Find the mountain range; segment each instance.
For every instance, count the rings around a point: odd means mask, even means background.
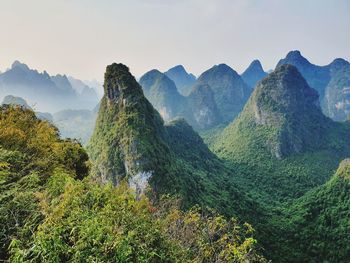
[[[163,74],[158,70],[158,79],[153,84],[153,89],[145,82],[145,78],[149,77],[151,71],[145,74],[141,79],[140,83],[144,88],[146,96],[161,114],[163,118],[167,121],[177,117],[183,117],[198,131],[206,131],[221,125],[226,125],[236,117],[241,111],[255,87],[267,74],[263,69],[259,60],[254,60],[241,75],[225,64],[216,65],[202,73],[197,79],[191,74],[186,72],[183,66],[179,65],[172,68]],[[284,64],[289,64],[295,66],[306,80],[309,85],[317,91],[323,113],[328,116],[337,121],[343,121],[348,118],[350,110],[349,109],[349,62],[343,59],[338,58],[328,65],[324,66],[314,65],[301,55],[300,51],[290,51],[286,57],[277,63],[277,67]],[[204,89],[202,86],[208,86]],[[169,78],[160,75],[165,75]]]
[[[0,74],[0,96],[4,97],[7,95],[19,96],[25,99],[29,104],[34,106],[37,110],[50,112],[51,113],[65,109],[92,109],[98,102],[98,96],[94,90],[86,85],[80,91],[76,84],[78,82],[71,78],[70,81],[66,75],[59,75],[51,76],[45,71],[41,73],[36,70],[31,69],[25,64],[15,60],[10,69]]]
[[[50,180],[48,186],[44,185],[42,193],[35,192],[46,212],[42,216],[58,217],[57,221],[45,220],[35,231],[34,247],[58,242],[60,249],[78,240],[100,236],[98,248],[103,245],[107,231],[109,240],[115,237],[108,229],[113,229],[114,223],[107,228],[96,222],[114,218],[119,205],[104,204],[116,186],[120,194],[111,195],[113,200],[124,200],[119,187],[130,187],[133,192],[133,199],[121,203],[129,203],[138,215],[142,206],[151,213],[152,220],[164,212],[162,200],[170,196],[181,200],[181,211],[201,211],[182,221],[180,211],[171,213],[167,219],[176,218],[172,228],[189,223],[185,230],[170,233],[174,241],[187,232],[194,233],[194,228],[188,228],[206,213],[218,213],[222,215],[204,226],[205,235],[209,237],[209,251],[225,240],[213,233],[227,233],[218,225],[224,225],[225,219],[235,217],[231,223],[244,222],[250,234],[255,228],[253,243],[257,242],[258,248],[266,258],[275,262],[349,262],[350,160],[350,121],[337,122],[325,114],[326,93],[347,85],[347,62],[339,59],[324,67],[308,64],[297,51],[286,56],[294,65],[283,60],[268,76],[255,60],[241,76],[226,64],[216,65],[202,74],[193,83],[188,95],[180,94],[174,80],[158,70],[151,70],[137,82],[126,65],[114,63],[107,66],[104,78],[104,94],[95,111],[70,112],[65,110],[52,116],[60,128],[70,121],[69,127],[97,117],[94,129],[86,148],[89,155],[89,161],[77,141],[57,139],[57,130],[45,121],[36,120],[30,110],[1,108],[0,124],[13,127],[0,132],[0,158],[0,176],[9,174],[12,168],[21,167],[21,153],[17,158],[19,163],[8,165],[9,160],[14,161],[10,142],[29,147],[25,152],[39,151],[41,157],[25,167],[33,168],[41,166],[45,156],[52,158],[46,151],[56,154],[59,161],[48,160],[50,164],[59,165],[44,173],[53,173],[57,181]],[[39,140],[30,138],[25,142],[26,134],[17,126],[20,113],[26,115],[25,123],[34,122],[38,130],[29,129],[31,136],[40,135],[40,144],[33,144]],[[65,76],[56,76],[52,82],[63,91],[67,85]],[[17,104],[28,108],[27,103],[19,98],[7,97],[5,104]],[[126,236],[130,239],[138,228],[133,227],[117,234],[118,238]],[[116,217],[119,221],[131,222],[136,215],[125,217],[127,209]],[[84,226],[90,231],[76,237],[76,224]],[[73,178],[57,174],[63,169],[74,169]],[[35,185],[37,173],[31,171],[25,178],[33,178],[26,185]],[[6,193],[13,193],[12,184],[6,177],[4,187]],[[101,207],[103,217],[96,218],[89,210]],[[206,144],[196,131],[205,131],[210,143]],[[48,234],[57,232],[65,237],[52,240]],[[84,177],[87,167],[91,169],[89,177],[80,182],[73,181]],[[14,251],[20,251],[21,241],[10,245]],[[54,136],[44,136],[42,127],[46,127]],[[25,250],[30,257],[33,252],[27,243]],[[150,240],[144,236],[136,239],[144,243]],[[144,200],[145,195],[152,201],[153,207]],[[20,232],[16,232],[19,240],[26,240]],[[56,198],[47,195],[46,186]],[[260,257],[253,262],[267,262]],[[0,215],[4,217],[7,212],[0,209]],[[139,220],[136,225],[140,227],[145,224]],[[51,140],[48,149],[41,149]],[[244,263],[247,256],[236,261]],[[240,251],[234,246],[232,254]],[[84,205],[88,212],[79,209]],[[14,231],[15,227],[3,233]],[[159,244],[159,239],[151,243]],[[47,243],[39,240],[51,240]],[[193,246],[187,246],[192,252]]]
[[[174,67],[163,73],[167,76],[172,80],[173,80],[178,90],[182,95],[186,96],[190,93],[192,85],[193,85],[196,79],[196,77],[192,74],[187,72],[183,66],[182,65],[178,65]]]
[[[306,58],[301,55],[300,51],[290,51],[285,58],[280,60],[277,65],[287,64],[294,65],[301,73],[311,87],[318,91],[323,112],[334,120],[341,121],[345,120],[349,114],[349,94],[350,72],[349,74],[350,66],[350,62],[340,58],[335,59],[329,64],[325,66],[320,66],[310,63]]]
[[[113,64],[107,67],[105,78],[105,94],[102,100],[95,129],[88,148],[93,164],[93,173],[97,182],[112,182],[115,186],[125,179],[131,187],[139,194],[146,192],[156,196],[163,193],[179,194],[186,205],[199,204],[214,208],[226,215],[234,216],[253,224],[257,231],[256,235],[266,251],[266,257],[278,262],[315,262],[319,259],[334,261],[348,258],[346,247],[337,253],[333,250],[348,239],[341,228],[350,226],[346,222],[350,197],[348,175],[348,160],[342,163],[336,175],[332,176],[341,161],[350,155],[350,144],[347,139],[350,134],[350,124],[336,122],[323,114],[320,105],[318,92],[310,86],[296,67],[289,65],[282,65],[258,83],[243,110],[233,122],[214,136],[211,145],[212,153],[184,119],[177,119],[164,124],[160,115],[143,95],[143,90],[130,73],[127,67],[121,64]],[[340,230],[339,242],[332,244],[332,240]],[[315,219],[318,223],[319,230],[314,233]],[[161,72],[150,72],[162,77]],[[311,210],[313,215],[304,214]],[[314,212],[314,205],[320,208]],[[207,90],[209,85],[201,87]],[[329,222],[336,222],[332,227]],[[325,222],[323,217],[329,218]]]

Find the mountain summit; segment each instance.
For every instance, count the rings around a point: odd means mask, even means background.
[[[231,162],[235,165],[239,163],[247,167],[243,170],[251,170],[250,174],[242,175],[243,187],[251,186],[246,191],[257,191],[275,200],[298,197],[310,188],[325,182],[341,160],[347,157],[350,153],[350,144],[346,139],[349,134],[349,125],[335,122],[323,115],[319,105],[317,92],[310,87],[295,67],[290,65],[282,65],[260,82],[255,89],[247,104],[239,116],[214,139],[213,149],[219,156]],[[273,186],[278,182],[278,190],[273,190]],[[292,184],[299,190],[289,189]],[[295,177],[294,171],[298,171],[299,176]],[[265,190],[250,190],[259,187]]]
[[[165,121],[168,121],[179,115],[178,114],[181,109],[182,109],[184,101],[184,97],[179,93],[175,84],[168,76],[155,69],[146,73],[141,77],[139,82],[143,89],[145,95],[147,99],[148,99],[161,115]]]
[[[254,88],[258,81],[259,81],[264,78],[267,74],[263,69],[261,64],[259,60],[254,60],[249,66],[242,74],[241,76],[245,82],[246,83],[252,88]]]
[[[296,50],[294,51],[290,51],[285,58],[280,60],[277,65],[276,68],[282,65],[289,64],[295,66],[305,79],[308,83],[310,87],[314,88],[319,94],[321,103],[323,103],[325,93],[325,89],[330,79],[329,70],[327,66],[318,66],[311,63],[304,57],[302,55],[300,51]]]
[[[107,66],[104,84],[104,95],[102,99],[94,132],[90,142],[89,148],[91,157],[95,164],[93,169],[96,177],[99,181],[105,182],[110,181],[117,185],[123,178],[127,178],[130,184],[135,184],[135,187],[143,191],[149,179],[165,166],[169,163],[168,157],[169,153],[169,149],[162,140],[163,126],[163,122],[160,116],[154,109],[144,96],[141,87],[130,73],[128,67],[122,64],[115,64]]]
[[[211,68],[200,75],[196,82],[197,85],[208,85],[212,90],[214,94],[214,98],[219,111],[223,121],[228,122],[233,120],[239,113],[242,109],[244,105],[249,97],[251,90],[245,83],[238,73],[226,64],[219,64]]]
[[[159,114],[144,96],[141,87],[130,73],[128,69],[124,64],[114,64],[107,66],[105,75],[104,90],[105,94],[102,99],[94,132],[88,147],[93,164],[92,174],[96,180],[103,183],[112,182],[115,186],[125,179],[137,192],[144,192],[149,185],[154,193],[176,193],[180,195],[185,205],[198,203],[208,205],[229,214],[239,214],[246,217],[248,213],[256,214],[258,209],[252,201],[242,193],[231,183],[230,172],[225,166],[207,147],[199,135],[182,119],[174,120],[165,126]],[[242,202],[248,205],[242,208]],[[231,204],[228,209],[226,201]]]
[[[324,127],[329,120],[322,114],[319,104],[317,91],[309,87],[305,80],[294,66],[288,65],[282,65],[259,83],[255,89],[251,97],[237,122],[241,122],[243,118],[254,122],[255,127],[266,127],[269,131],[266,140],[268,148],[274,156],[280,159],[293,153],[299,153],[307,149],[320,143],[324,132]],[[233,125],[238,125],[234,122]]]
[[[188,73],[182,65],[178,65],[163,73],[166,75],[172,80],[174,81],[178,90],[181,94],[185,96],[189,94],[191,87],[194,83],[196,79],[196,77],[192,74]]]

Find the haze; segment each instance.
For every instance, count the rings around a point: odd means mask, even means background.
[[[153,68],[164,70],[177,64],[183,64],[191,72],[197,75],[214,64],[226,63],[239,72],[243,71],[253,59],[261,59],[265,70],[274,68],[278,60],[290,50],[298,49],[315,64],[327,64],[337,56],[350,60],[350,2],[346,0],[331,1],[321,0],[314,1],[296,0],[292,1],[222,0],[215,1],[191,0],[134,0],[122,1],[102,0],[98,1],[88,0],[0,0],[0,22],[1,26],[0,43],[0,70],[4,71],[13,61],[17,59],[40,71],[47,70],[50,74],[65,73],[83,79],[94,79],[102,80],[106,65],[112,62],[122,62],[128,65],[136,77]]]

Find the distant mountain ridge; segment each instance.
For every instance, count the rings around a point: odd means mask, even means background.
[[[344,121],[349,114],[350,101],[347,89],[349,88],[350,76],[349,69],[350,63],[344,59],[338,58],[334,60],[329,64],[324,66],[320,66],[312,64],[304,57],[302,55],[300,51],[296,50],[288,53],[286,57],[278,62],[277,67],[283,64],[290,64],[298,68],[298,69],[311,87],[317,90],[320,96],[320,100],[323,111],[327,116],[329,116],[335,120]]]
[[[263,69],[261,64],[259,60],[254,60],[242,74],[241,76],[246,83],[253,89],[260,80],[267,76],[267,74]]]
[[[33,110],[23,98],[10,95],[6,95],[8,96],[5,96],[0,106],[3,105],[11,105],[20,106],[24,108],[25,109]],[[38,119],[45,120],[52,122],[53,122],[53,116],[49,113],[36,111],[35,114]]]
[[[140,78],[139,82],[143,89],[145,96],[160,113],[165,121],[168,121],[178,116],[183,107],[185,98],[179,93],[175,84],[167,75],[162,73],[159,71],[154,69],[146,73]]]
[[[222,211],[226,206],[226,214],[238,214],[245,218],[248,213],[258,214],[260,210],[253,201],[242,193],[233,185],[227,184],[230,172],[219,159],[212,154],[202,140],[183,119],[174,120],[165,125],[160,115],[144,96],[142,89],[125,65],[115,63],[107,67],[105,75],[105,94],[101,102],[95,129],[89,144],[88,150],[93,161],[93,176],[100,182],[111,182],[116,185],[125,179],[138,193],[146,191],[150,187],[154,193],[178,193],[183,199],[185,205],[199,203],[207,204]],[[224,203],[232,196],[229,207]],[[248,204],[243,208],[241,203]],[[152,73],[159,75],[158,71]]]
[[[271,213],[266,226],[264,222],[259,230],[257,226],[257,232],[268,254],[268,258],[278,262],[312,262],[311,258],[327,259],[338,263],[337,259],[346,259],[346,250],[342,249],[341,255],[324,249],[324,247],[332,247],[331,241],[341,229],[341,225],[330,225],[329,222],[339,222],[331,219],[335,214],[329,214],[325,210],[343,211],[339,203],[328,203],[324,207],[322,202],[344,199],[349,201],[350,193],[342,192],[337,192],[338,187],[331,191],[336,195],[327,195],[321,188],[327,189],[329,180],[341,161],[350,155],[350,127],[349,123],[342,123],[336,122],[325,116],[322,112],[319,104],[317,91],[311,88],[296,67],[289,65],[280,65],[258,84],[243,110],[237,118],[221,132],[214,137],[210,147],[220,158],[225,159],[236,173],[233,179],[242,189],[252,196]],[[322,220],[323,214],[329,218],[328,224]],[[348,215],[343,214],[336,217],[344,220]],[[320,223],[320,229],[316,230],[315,220]],[[345,243],[346,237],[341,234],[341,240]],[[321,189],[319,193],[308,194],[311,191],[317,191]],[[318,198],[322,191],[322,200]],[[342,189],[349,189],[343,184]],[[286,240],[292,242],[285,245]],[[294,208],[289,209],[292,203]]]
[[[190,93],[191,89],[191,87],[194,83],[196,81],[196,77],[192,74],[187,72],[183,66],[182,65],[178,65],[174,67],[163,73],[166,75],[172,80],[173,80],[177,87],[179,92],[183,95],[186,96]]]
[[[214,66],[201,74],[196,81],[196,85],[202,84],[207,85],[211,88],[214,94],[214,98],[222,119],[225,122],[229,122],[233,120],[239,113],[248,99],[250,95],[252,90],[243,80],[239,74],[226,64],[220,64],[215,66]]]
[[[31,104],[41,110],[52,112],[67,108],[75,108],[84,107],[93,108],[97,103],[98,99],[97,97],[88,103],[84,103],[84,94],[79,94],[75,91],[66,75],[62,75],[50,76],[45,70],[42,74],[36,70],[32,70],[25,64],[15,60],[10,69],[0,74],[0,96],[13,95],[23,97]],[[89,94],[90,98],[96,96],[93,94]]]

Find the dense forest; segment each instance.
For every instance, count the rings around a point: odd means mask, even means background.
[[[11,262],[220,262],[224,261],[235,262],[249,261],[260,262],[266,261],[260,254],[252,226],[247,223],[242,223],[233,218],[227,218],[208,208],[194,206],[184,211],[181,207],[181,199],[165,195],[153,201],[143,194],[135,199],[135,193],[125,182],[121,182],[117,188],[110,184],[102,185],[96,183],[89,175],[91,164],[85,151],[77,141],[60,139],[57,129],[47,121],[39,120],[31,110],[21,107],[3,106],[0,110],[0,181],[1,193],[0,197],[1,239],[0,257]]]
[[[94,111],[64,110],[50,118],[43,113],[35,112],[21,97],[7,96],[0,110],[0,259],[6,262],[280,262],[350,262],[349,234],[350,230],[350,121],[337,122],[326,115],[319,93],[297,67],[281,61],[279,66],[269,74],[262,72],[260,63],[256,61],[244,73],[249,85],[234,71],[222,64],[204,72],[200,78],[192,81],[192,91],[187,95],[180,95],[174,81],[160,71],[151,71],[137,81],[126,65],[114,63],[106,67],[104,78],[104,95]],[[95,127],[90,139],[84,137],[84,147],[79,139],[69,138],[68,134],[80,134],[82,122]],[[316,70],[334,73],[333,86],[341,73],[337,60],[334,66]],[[232,107],[224,103],[232,94],[233,89],[242,96]],[[196,115],[202,107],[209,109],[204,117]],[[289,60],[298,59],[299,53],[289,54]],[[165,119],[163,112],[157,110],[170,106]],[[342,75],[341,83],[346,83],[346,75]],[[175,97],[179,98],[179,104],[173,103]],[[225,93],[218,95],[223,85]],[[261,79],[254,77],[254,71]]]

